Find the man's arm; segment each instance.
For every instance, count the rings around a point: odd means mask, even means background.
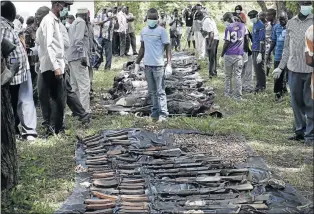
[[[275,26],[272,30],[272,34],[271,38],[272,40],[270,48],[267,54],[268,54],[268,56],[269,58],[276,45],[277,37],[276,33],[276,29]]]
[[[140,64],[140,63],[144,56],[145,50],[144,43],[145,42],[141,41],[141,46],[139,50],[138,56],[136,60],[136,64]]]
[[[246,52],[247,54],[249,47],[249,35],[248,34],[244,36],[244,52]]]
[[[128,17],[127,18],[128,22],[132,22],[136,19],[135,18],[132,13],[129,13]]]
[[[225,35],[224,39],[225,41],[223,47],[222,54],[221,52],[221,57],[224,57],[225,54],[228,49],[230,42],[231,37],[230,39],[230,33],[228,29],[225,30]]]
[[[70,43],[68,33],[64,25],[63,24],[59,24],[62,26],[60,26],[62,35],[63,37],[64,45],[65,49],[66,49],[70,47]]]
[[[259,53],[264,53],[265,51],[265,27],[264,27],[260,29],[259,32],[259,38],[260,42]]]
[[[229,46],[230,42],[230,41],[225,40],[222,52],[221,57],[225,57],[224,56]]]
[[[283,70],[287,65],[290,53],[290,31],[288,25],[289,25],[289,21],[286,28],[286,34],[284,44],[283,52],[282,57],[280,63],[278,67],[279,68]]]
[[[313,67],[314,67],[314,63],[313,56],[311,56],[310,57],[309,52],[305,52],[306,62],[307,65]]]
[[[77,51],[81,53],[81,57],[85,57],[86,56],[84,50],[84,37],[85,33],[86,25],[84,21],[81,21],[80,23],[79,21],[75,27],[76,29],[74,35],[69,35],[72,36],[73,36],[75,42],[74,43],[75,46]]]
[[[55,71],[60,70],[57,72],[61,72],[60,69],[61,69],[59,64],[57,60],[55,51],[53,47],[53,41],[54,27],[54,23],[52,22],[48,22],[44,24],[42,28],[43,32],[43,35],[46,41],[46,46],[49,57],[50,60],[52,64]]]
[[[171,49],[170,44],[165,44],[165,46],[164,46],[166,51],[167,63],[167,65],[171,65]]]

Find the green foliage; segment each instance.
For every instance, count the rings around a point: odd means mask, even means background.
[[[292,11],[294,13],[292,14],[297,14],[299,6],[298,7],[298,2],[294,1],[287,1],[286,4],[287,9]]]

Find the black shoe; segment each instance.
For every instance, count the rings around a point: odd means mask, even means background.
[[[90,114],[87,113],[86,115],[79,119],[82,123],[83,125],[91,123],[90,122]]]
[[[275,97],[275,101],[278,103],[282,102],[282,96],[280,94],[276,94]]]
[[[136,52],[134,52],[133,55],[138,55],[138,53]]]
[[[304,140],[304,136],[299,134],[297,134],[293,136],[288,138],[288,140],[295,141],[303,141]]]
[[[46,131],[44,137],[45,138],[47,139],[48,137],[56,135],[55,134],[55,133],[54,129],[50,126],[49,125],[46,129]]]

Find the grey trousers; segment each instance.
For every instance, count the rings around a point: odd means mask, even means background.
[[[111,69],[112,59],[112,53],[113,55],[112,48],[112,41],[105,39],[103,39],[103,47],[106,59],[105,68],[106,69]]]
[[[28,77],[27,81],[26,81],[19,85],[15,86],[10,86],[11,97],[13,110],[15,118],[15,128],[18,132],[18,125],[21,124],[22,128],[21,136],[26,136],[30,135],[34,136],[37,136],[36,128],[37,126],[37,117],[36,110],[33,98],[33,93],[32,80],[30,71],[27,71],[27,77]]]
[[[88,67],[82,66],[80,60],[75,60],[77,61],[72,61],[69,63],[70,71],[70,79],[72,90],[72,91],[76,93],[79,98],[82,105],[86,112],[90,113],[91,112],[90,107],[90,79],[89,74]]]
[[[295,123],[295,133],[298,135],[304,135],[305,139],[310,140],[314,140],[314,112],[313,101],[311,98],[311,91],[310,87],[311,81],[311,73],[300,73],[289,71],[289,82],[291,98],[291,103],[294,115]]]
[[[255,89],[259,91],[264,91],[266,87],[266,78],[265,67],[264,58],[264,54],[262,54],[263,59],[261,63],[257,64],[256,60],[259,53],[260,52],[253,51],[252,55],[253,59],[253,64],[256,77],[256,85]]]
[[[243,67],[242,76],[242,90],[247,92],[252,91],[254,90],[253,81],[253,66],[252,55],[250,56],[248,56],[248,61],[244,63]]]
[[[240,100],[242,96],[242,76],[241,78],[243,67],[243,56],[239,55],[225,55],[224,58],[225,64],[224,62],[225,68],[225,86],[224,95],[228,97],[233,97]],[[232,87],[232,83],[234,79],[234,88]]]

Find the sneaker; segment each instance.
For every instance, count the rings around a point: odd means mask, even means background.
[[[278,94],[276,94],[275,97],[275,101],[278,103],[282,102],[282,96]]]
[[[31,135],[28,135],[26,138],[27,141],[35,141],[36,139],[37,138]]]
[[[160,123],[167,121],[167,117],[165,117],[161,116],[161,118],[160,116],[157,122]]]
[[[149,120],[149,122],[153,122],[154,123],[158,122],[158,119],[153,117],[150,117]]]
[[[293,136],[288,138],[288,140],[295,141],[300,141],[304,140],[304,136],[299,134],[297,134]]]
[[[84,125],[85,124],[89,124],[90,122],[90,114],[86,114],[85,116],[79,119],[82,123]]]
[[[138,53],[136,52],[134,52],[133,55],[138,55]]]

